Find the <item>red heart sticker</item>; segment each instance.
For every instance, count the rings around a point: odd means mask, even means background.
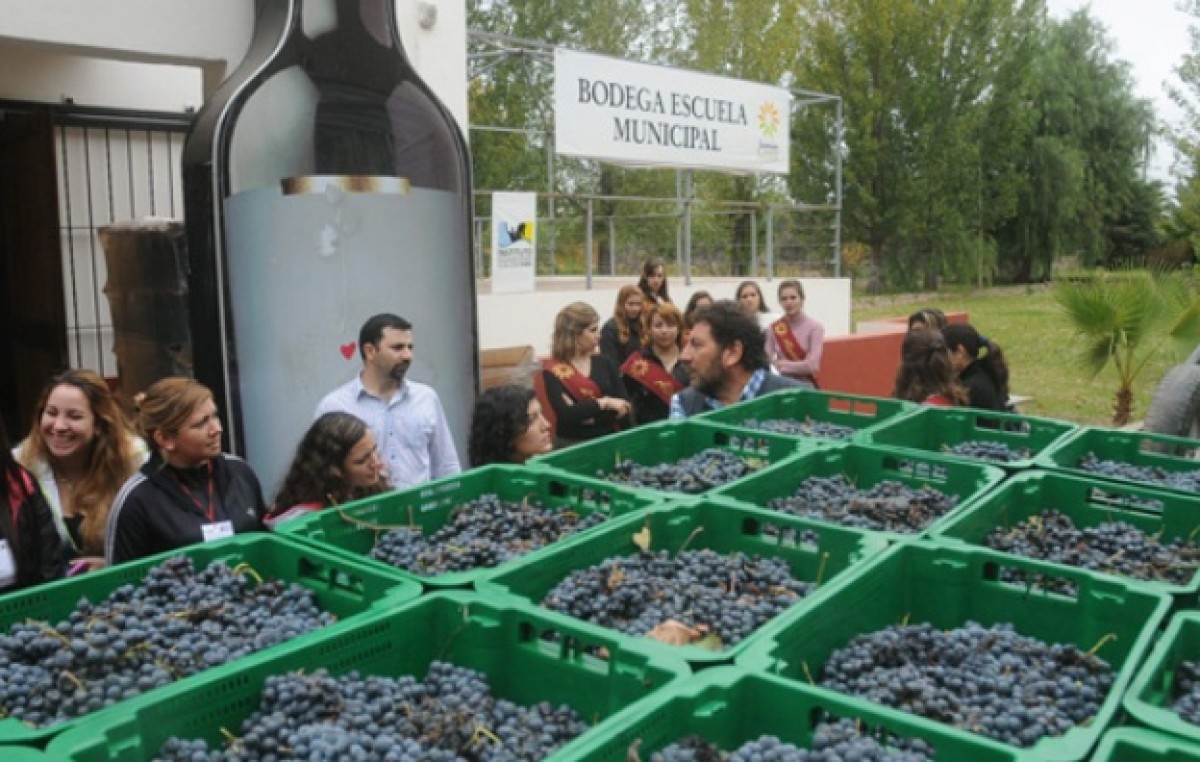
[[[352,358],[356,347],[356,342],[351,342],[340,345],[340,351],[343,357],[348,360]]]

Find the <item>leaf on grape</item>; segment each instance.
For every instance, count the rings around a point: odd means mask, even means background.
[[[648,525],[643,527],[643,529],[633,535],[632,538],[633,542],[644,552],[648,552],[650,548],[652,539],[651,533]]]
[[[625,574],[618,565],[614,565],[610,573],[606,582],[606,587],[610,592],[614,590],[623,583],[626,578]]]
[[[674,619],[669,619],[657,625],[647,633],[647,637],[670,645],[687,645],[693,643],[703,637],[703,633],[698,629],[692,628]]]

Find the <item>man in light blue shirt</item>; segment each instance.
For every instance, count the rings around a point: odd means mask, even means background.
[[[393,488],[399,488],[458,473],[461,467],[438,395],[430,386],[405,379],[413,357],[413,333],[411,323],[396,315],[380,314],[367,319],[359,333],[359,349],[364,368],[357,377],[326,395],[317,406],[316,418],[328,412],[344,412],[360,417],[374,433]]]

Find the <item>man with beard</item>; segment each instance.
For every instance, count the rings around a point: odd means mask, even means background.
[[[755,319],[747,315],[740,306],[730,300],[722,300],[702,308],[694,315],[692,332],[680,355],[680,361],[686,368],[691,379],[691,386],[673,395],[670,405],[670,419],[676,420],[758,397],[774,391],[800,386],[796,381],[770,372],[763,334]]]
[[[404,318],[391,314],[380,314],[367,319],[359,332],[359,349],[364,368],[357,377],[326,395],[317,407],[316,418],[328,412],[346,412],[364,421],[375,435],[391,486],[396,489],[459,473],[461,467],[438,394],[430,387],[404,378],[412,362],[414,347],[412,325]]]

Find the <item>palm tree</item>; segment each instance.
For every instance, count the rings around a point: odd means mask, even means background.
[[[1115,395],[1112,424],[1118,427],[1129,423],[1132,413],[1133,385],[1151,358],[1163,350],[1195,339],[1198,298],[1193,284],[1182,273],[1139,270],[1094,273],[1082,278],[1062,279],[1055,282],[1053,292],[1054,298],[1082,341],[1079,358],[1082,366],[1097,375],[1111,363],[1116,370],[1118,385]]]

